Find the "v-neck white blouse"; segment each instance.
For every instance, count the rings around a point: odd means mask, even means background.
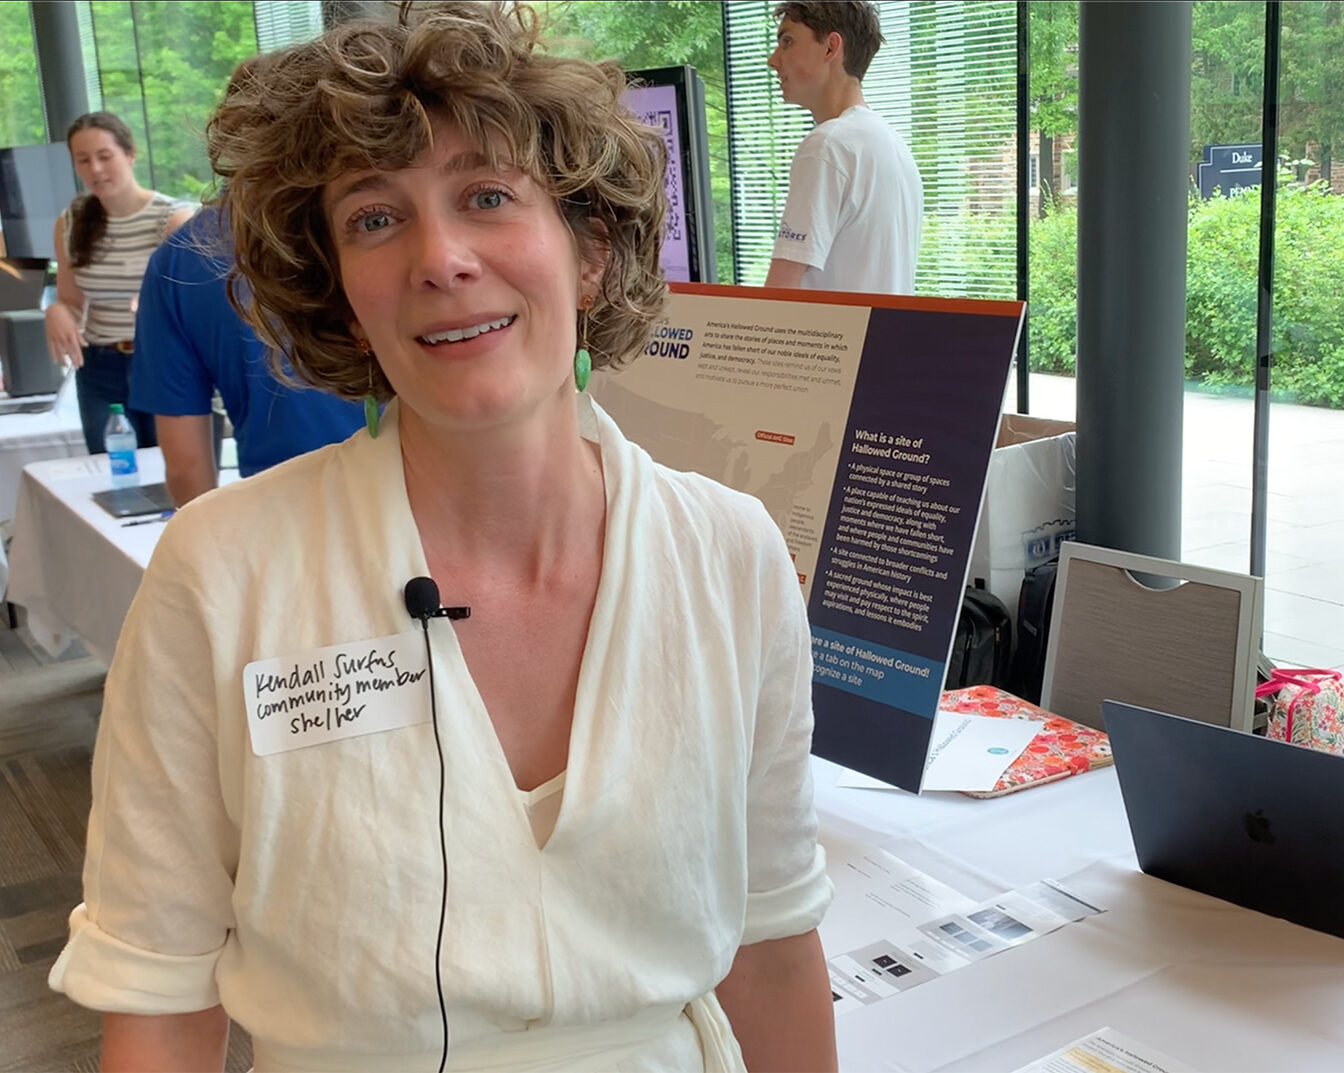
[[[543,849],[553,831],[563,797],[563,790],[566,772],[561,773],[530,791],[519,790],[537,846]]]
[[[194,1011],[220,1003],[253,1035],[258,1070],[436,1069],[442,1038],[433,960],[443,887],[439,848],[438,761],[429,723],[258,757],[250,750],[242,686],[242,667],[254,660],[412,630],[401,595],[406,580],[429,573],[406,496],[394,404],[376,441],[364,433],[193,501],[168,524],[128,615],[109,675],[95,754],[83,904],[71,914],[71,939],[51,972],[51,985],[91,1008],[142,1014]],[[578,683],[563,793],[548,837],[539,839],[447,619],[430,623],[439,723],[447,772],[443,820],[448,856],[442,974],[450,1028],[449,1068],[740,1068],[740,1057],[713,993],[740,945],[810,931],[832,896],[816,834],[808,761],[812,722],[810,640],[800,590],[780,533],[756,499],[657,465],[584,395],[577,402],[584,436],[599,443],[608,503],[603,565]]]

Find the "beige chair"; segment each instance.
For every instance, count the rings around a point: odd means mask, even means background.
[[[1255,673],[1263,615],[1263,579],[1076,543],[1064,543],[1061,549],[1043,682],[1042,707],[1089,726],[1102,728],[1100,701],[1111,699],[1245,731],[1251,731]],[[1174,588],[1152,588],[1136,579],[1134,573],[1181,582]]]

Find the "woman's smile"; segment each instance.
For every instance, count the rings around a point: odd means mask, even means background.
[[[499,316],[484,316],[468,318],[461,322],[437,325],[426,330],[415,337],[417,344],[438,358],[464,358],[475,357],[493,349],[505,340],[517,319],[517,314],[506,314]]]

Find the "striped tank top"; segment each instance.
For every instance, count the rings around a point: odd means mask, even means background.
[[[125,217],[109,217],[105,233],[97,244],[89,264],[71,270],[75,282],[88,301],[84,336],[89,344],[106,345],[133,338],[135,323],[130,301],[138,294],[149,257],[162,242],[169,217],[186,204],[155,191],[142,209]],[[62,215],[68,249],[70,230],[70,211],[68,207]]]

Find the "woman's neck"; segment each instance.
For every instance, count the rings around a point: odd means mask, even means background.
[[[506,574],[523,585],[543,579],[577,555],[598,552],[605,516],[605,495],[600,457],[596,447],[581,438],[571,399],[550,415],[516,427],[457,434],[434,427],[403,405],[398,419],[408,499],[432,570],[438,564]]]
[[[146,190],[137,183],[133,183],[125,189],[100,200],[109,218],[114,218],[130,216],[143,209],[153,196],[151,191]]]

